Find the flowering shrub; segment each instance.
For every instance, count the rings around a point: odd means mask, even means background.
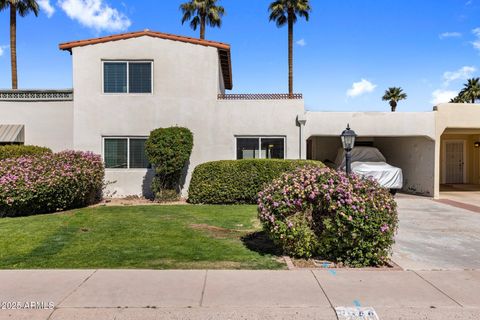
[[[389,191],[371,179],[365,179],[355,175],[348,177],[343,173],[327,168],[306,167],[284,175],[269,185],[259,195],[259,216],[265,229],[273,240],[288,254],[307,258],[315,256],[351,266],[372,266],[386,264],[393,243],[398,221],[395,202]]]
[[[88,205],[100,200],[103,186],[104,169],[101,157],[92,153],[86,152],[65,151],[60,153],[23,157],[15,159],[8,159],[0,161],[0,217],[11,216],[18,216],[54,212]]]

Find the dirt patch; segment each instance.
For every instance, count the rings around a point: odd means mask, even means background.
[[[243,234],[247,231],[230,229],[204,224],[189,224],[192,229],[204,231],[210,235],[211,237],[216,238],[222,239],[227,238],[237,237],[240,238],[242,234]]]
[[[157,259],[155,260],[148,261],[148,264],[155,268],[178,269],[218,269],[245,269],[249,265],[246,263],[234,261],[180,261],[172,259]]]
[[[291,258],[293,263],[296,268],[317,269],[337,269],[362,270],[366,271],[370,270],[373,271],[388,270],[397,271],[404,270],[392,261],[388,261],[387,265],[375,267],[355,268],[347,267],[342,264],[337,264],[333,262],[329,261],[322,260],[316,259],[299,259]]]

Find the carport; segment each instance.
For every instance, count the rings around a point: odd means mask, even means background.
[[[388,163],[394,166],[402,169],[404,181],[404,187],[402,191],[409,193],[429,196],[433,196],[434,192],[434,169],[435,141],[428,137],[416,136],[395,137],[383,136],[359,136],[356,141],[356,146],[365,146],[376,147],[385,157]],[[308,140],[307,158],[324,162],[328,166],[335,167],[335,161],[338,151],[341,147],[340,137],[328,136],[311,136]]]
[[[412,113],[370,112],[308,112],[307,119],[305,137],[307,137],[307,158],[322,161],[326,164],[333,167],[338,151],[341,147],[340,135],[348,123],[357,134],[356,146],[367,146],[376,147],[387,159],[388,163],[403,170],[404,186],[402,191],[409,193],[428,196],[433,196],[435,191],[435,139],[435,120],[433,112]]]

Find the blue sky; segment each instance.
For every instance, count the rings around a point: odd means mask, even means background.
[[[311,0],[313,11],[309,22],[300,21],[295,27],[295,91],[304,93],[307,110],[342,111],[385,111],[390,107],[380,99],[388,86],[401,86],[408,94],[408,100],[399,105],[398,111],[430,111],[434,102],[447,100],[461,88],[466,78],[480,75],[480,19],[480,0]],[[30,16],[18,19],[18,44],[19,88],[68,88],[72,86],[71,58],[69,54],[58,50],[58,43],[129,31],[147,29],[189,36],[199,36],[186,25],[181,26],[179,5],[184,0],[37,0],[43,9],[39,17]],[[234,93],[279,93],[287,91],[287,30],[269,22],[267,8],[271,0],[219,0],[227,11],[222,29],[207,29],[207,38],[232,44]],[[10,84],[10,61],[9,57],[8,12],[0,12],[0,56],[0,88],[8,88]]]

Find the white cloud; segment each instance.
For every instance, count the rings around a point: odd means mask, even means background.
[[[473,2],[473,0],[470,0],[466,2],[465,5],[466,6],[468,6],[472,4]]]
[[[87,27],[94,29],[98,32],[101,31],[123,31],[129,28],[131,24],[130,19],[124,14],[113,8],[104,2],[104,0],[59,0],[58,4],[67,15],[72,19]]]
[[[50,0],[37,0],[37,2],[40,7],[41,11],[45,12],[45,13],[49,18],[54,14],[55,10],[55,8],[51,5]]]
[[[475,49],[480,51],[480,27],[472,30],[472,32],[475,36],[477,38],[473,41],[471,43]]]
[[[302,47],[306,46],[307,44],[305,40],[305,38],[304,40],[303,38],[299,40],[295,43],[298,45]]]
[[[478,70],[473,66],[465,66],[455,71],[448,71],[443,74],[444,81],[444,85],[447,86],[452,82],[456,80],[465,80],[471,77],[473,73],[474,73]]]
[[[356,97],[361,95],[367,93],[373,92],[377,85],[375,85],[369,81],[365,79],[361,79],[361,81],[353,83],[351,88],[347,91],[347,96],[350,97]]]
[[[451,38],[458,38],[462,36],[462,33],[458,32],[443,32],[445,33],[441,33],[439,36],[440,39]]]
[[[457,91],[439,89],[432,92],[432,99],[430,102],[435,105],[437,105],[441,103],[448,103],[452,98],[456,97],[458,93]]]
[[[4,55],[5,52],[5,48],[6,49],[9,47],[5,45],[3,46],[0,45],[0,57]]]

